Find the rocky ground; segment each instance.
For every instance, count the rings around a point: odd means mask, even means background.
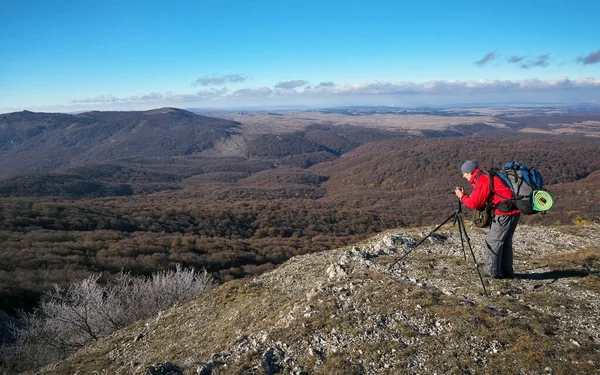
[[[457,229],[448,224],[416,248],[415,244],[434,228],[392,230],[350,247],[293,258],[277,269],[254,279],[238,280],[226,283],[191,301],[179,305],[147,321],[137,323],[96,343],[64,361],[44,368],[43,374],[448,374],[599,374],[600,367],[600,227],[519,227],[514,240],[516,279],[485,279],[482,285],[468,245],[464,252]],[[468,226],[468,231],[476,260],[483,261],[482,241],[486,231]],[[406,251],[411,253],[390,268]]]

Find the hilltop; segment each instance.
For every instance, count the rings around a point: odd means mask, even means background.
[[[485,281],[489,296],[485,296],[468,251],[465,261],[456,229],[450,226],[444,227],[415,250],[414,243],[434,228],[393,229],[351,246],[292,258],[277,269],[257,277],[230,281],[194,299],[163,312],[154,318],[137,323],[80,351],[65,361],[47,367],[39,374],[167,374],[157,369],[171,367],[175,374],[427,374],[438,373],[539,374],[596,373],[600,368],[600,316],[596,313],[600,307],[600,226],[551,227],[519,226],[515,238],[515,279]],[[483,259],[481,242],[486,231],[468,227],[477,259]],[[390,271],[388,266],[403,253],[412,250],[411,254]]]

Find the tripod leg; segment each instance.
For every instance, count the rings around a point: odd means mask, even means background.
[[[462,225],[463,230],[466,240],[466,241],[470,250],[473,260],[475,266],[485,294],[486,296],[490,296],[489,295],[486,289],[485,284],[475,257],[473,249],[465,227],[464,228],[464,223],[462,219],[462,216],[459,215],[459,228],[461,223]]]
[[[463,257],[466,262],[466,260],[465,241],[464,239],[463,232],[466,234],[466,230],[465,230],[463,221],[461,219],[458,219],[458,224],[461,242],[461,245],[463,253]],[[460,213],[457,213],[457,216],[460,218]]]
[[[411,249],[407,252],[401,257],[390,265],[388,268],[388,271],[392,269],[393,267],[407,256],[421,244],[435,232],[449,221],[457,216],[455,215],[457,214],[452,214],[445,220],[434,229],[425,237],[420,241]]]

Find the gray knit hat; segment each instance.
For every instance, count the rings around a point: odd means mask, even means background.
[[[461,168],[461,172],[464,173],[473,173],[478,166],[476,161],[470,160],[469,160],[465,162],[464,163]]]

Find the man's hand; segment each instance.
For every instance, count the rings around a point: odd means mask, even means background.
[[[455,189],[455,193],[458,198],[461,199],[462,197],[465,193],[464,194],[464,189],[461,187],[456,187]]]

